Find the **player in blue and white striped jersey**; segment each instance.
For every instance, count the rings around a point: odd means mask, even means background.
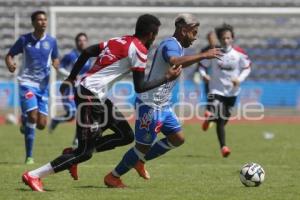
[[[33,164],[33,146],[35,134],[35,128],[44,129],[47,123],[49,88],[49,82],[50,68],[52,64],[57,69],[59,64],[58,55],[58,51],[56,39],[46,34],[47,22],[47,17],[45,11],[36,11],[31,16],[32,26],[34,27],[34,31],[21,36],[11,48],[6,57],[6,64],[10,72],[14,73],[16,69],[16,64],[13,57],[21,53],[23,54],[23,59],[18,76],[20,101],[22,112],[22,128],[21,129],[25,136],[26,158],[26,164]]]
[[[171,107],[170,101],[172,90],[177,81],[175,80],[163,84],[151,90],[139,94],[136,100],[137,119],[135,126],[135,135],[136,145],[125,153],[121,161],[112,172],[107,175],[104,179],[105,184],[110,187],[125,187],[120,178],[124,174],[134,167],[142,178],[148,179],[151,177],[144,167],[144,163],[160,156],[172,149],[181,145],[184,143],[184,137],[181,125]],[[220,49],[212,49],[206,52],[188,56],[183,56],[183,48],[188,48],[196,40],[199,24],[198,20],[191,14],[180,14],[175,21],[175,32],[173,36],[165,39],[161,42],[155,54],[148,78],[149,81],[162,77],[168,69],[174,65],[177,66],[187,67],[204,59],[218,58],[221,54]],[[166,136],[162,139],[157,141],[157,133],[161,132]]]

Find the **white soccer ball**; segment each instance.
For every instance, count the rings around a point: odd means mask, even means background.
[[[264,170],[259,164],[255,163],[247,163],[241,168],[240,173],[240,180],[242,183],[243,184],[248,187],[256,187],[258,186],[264,181],[265,177],[265,172]]]

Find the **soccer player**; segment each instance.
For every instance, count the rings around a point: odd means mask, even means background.
[[[81,81],[75,92],[75,99],[77,110],[76,126],[79,145],[77,149],[73,151],[66,152],[49,163],[39,168],[23,174],[22,179],[33,191],[44,191],[42,184],[41,179],[51,174],[59,172],[68,169],[73,177],[78,176],[74,172],[73,168],[79,163],[89,160],[96,148],[98,152],[109,150],[119,146],[126,145],[133,141],[133,132],[130,126],[122,114],[107,97],[108,91],[114,83],[132,71],[135,91],[139,93],[144,92],[176,78],[180,74],[182,70],[180,66],[169,69],[171,70],[160,72],[165,75],[147,82],[144,79],[144,72],[147,60],[147,51],[155,39],[159,29],[160,21],[153,15],[146,14],[140,16],[137,21],[134,35],[129,35],[121,37],[113,38],[106,42],[90,46],[82,52],[68,77],[62,84],[60,89],[61,93],[64,93],[65,88],[74,83],[76,77],[82,68],[84,64],[89,58],[98,56],[96,62]],[[101,137],[101,133],[109,128],[115,133]]]
[[[75,42],[76,48],[75,48],[68,53],[62,58],[58,72],[66,78],[69,76],[70,72],[72,69],[78,58],[84,49],[87,47],[88,43],[88,36],[84,33],[78,33],[75,38]],[[62,100],[64,108],[66,112],[66,114],[62,116],[56,117],[52,119],[49,129],[50,133],[56,128],[59,123],[64,122],[72,121],[75,117],[76,107],[74,99],[73,87],[71,88],[67,88],[64,95]],[[91,60],[89,59],[84,65],[80,72],[79,71],[79,76],[81,76],[86,72],[88,71],[91,65]],[[73,143],[74,146],[76,146],[77,141],[75,136]]]
[[[49,79],[51,63],[57,69],[59,64],[57,44],[56,39],[46,34],[47,22],[47,17],[45,11],[37,11],[31,14],[31,20],[34,31],[21,36],[11,48],[8,53],[5,59],[8,70],[12,73],[14,73],[17,67],[13,57],[18,54],[23,53],[23,61],[18,76],[20,101],[22,113],[22,124],[20,129],[23,134],[24,132],[25,139],[26,157],[25,164],[34,164],[33,155],[33,147],[35,135],[35,129],[37,128],[41,130],[44,129],[47,123],[49,88]]]
[[[184,135],[179,121],[171,108],[170,101],[172,89],[176,83],[176,79],[146,92],[139,94],[136,100],[137,118],[135,126],[135,139],[136,143],[134,147],[127,151],[120,162],[113,171],[106,175],[103,182],[109,187],[122,188],[127,186],[121,181],[120,177],[129,171],[130,169],[135,168],[139,175],[145,179],[151,178],[144,166],[144,162],[154,159],[179,146],[184,143]],[[203,59],[215,58],[222,55],[219,49],[212,49],[206,52],[187,56],[183,56],[183,48],[188,48],[196,40],[199,24],[198,20],[192,14],[180,14],[175,20],[175,31],[173,37],[168,37],[162,41],[156,51],[149,75],[147,79],[151,81],[157,78],[162,78],[164,73],[173,65],[182,65],[183,68],[198,62]],[[156,141],[158,132],[162,132],[165,136],[163,139]]]
[[[212,121],[216,122],[216,130],[221,150],[222,157],[228,157],[231,152],[225,141],[225,127],[231,114],[231,111],[236,101],[237,96],[240,92],[240,83],[244,81],[251,72],[250,65],[251,63],[246,53],[241,48],[233,47],[234,35],[234,31],[233,27],[227,24],[223,24],[222,26],[215,28],[215,31],[222,48],[223,56],[220,60],[216,59],[210,60],[210,63],[206,62],[201,62],[202,66],[200,70],[201,77],[208,77],[210,81],[209,82],[208,109],[206,112],[206,119],[202,125],[202,129],[206,131]],[[205,68],[211,67],[211,76],[207,75]]]

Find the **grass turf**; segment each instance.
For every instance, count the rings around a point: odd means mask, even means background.
[[[254,199],[261,200],[270,199],[275,200],[300,199],[300,172],[299,167],[300,137],[299,133],[300,125],[285,125],[275,124],[271,125],[235,124],[227,126],[227,141],[232,150],[230,157],[225,159],[220,156],[216,135],[213,128],[206,133],[201,132],[199,125],[188,125],[184,126],[186,141],[184,145],[153,161],[147,163],[147,167],[152,177],[148,182],[138,177],[134,170],[124,176],[123,180],[130,187],[126,189],[108,189],[103,183],[103,178],[118,162],[130,146],[120,148],[107,152],[95,154],[91,160],[79,166],[80,181],[73,181],[67,171],[43,179],[45,189],[49,192],[43,193],[33,192],[21,182],[21,175],[24,171],[36,168],[48,162],[58,156],[63,148],[70,145],[73,135],[74,128],[72,124],[60,125],[51,136],[46,130],[37,132],[34,154],[36,164],[29,166],[24,165],[24,144],[23,137],[18,131],[18,127],[10,125],[3,125],[0,129],[0,151],[2,155],[0,162],[0,199],[44,199],[77,199],[106,199],[113,200],[128,199],[132,200],[163,199],[173,200],[177,199],[226,200],[241,200]],[[266,180],[262,185],[256,188],[246,188],[239,182],[239,168],[247,162],[256,162],[262,165],[266,172]],[[264,132],[274,132],[274,138],[268,140],[263,137]]]

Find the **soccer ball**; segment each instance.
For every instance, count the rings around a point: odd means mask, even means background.
[[[242,183],[243,184],[248,187],[256,187],[258,186],[264,181],[265,177],[265,172],[264,170],[259,164],[255,163],[247,163],[241,168],[240,173],[240,180]]]

